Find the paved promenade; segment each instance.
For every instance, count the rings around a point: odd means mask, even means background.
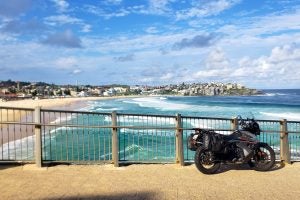
[[[258,172],[251,170],[247,167],[229,168],[224,168],[220,173],[213,175],[205,175],[197,171],[194,165],[182,167],[174,164],[163,165],[157,164],[132,165],[115,168],[111,165],[60,165],[38,169],[33,165],[16,166],[0,165],[0,199],[10,199],[14,200],[21,199],[103,199],[111,200],[126,199],[155,199],[159,200],[166,199],[178,199],[182,200],[203,199],[264,199],[300,199],[300,163],[295,163],[292,165],[283,166],[279,163],[274,170],[269,172]]]

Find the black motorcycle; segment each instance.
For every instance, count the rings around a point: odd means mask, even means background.
[[[188,138],[188,145],[189,149],[195,151],[195,164],[198,170],[205,174],[212,174],[218,171],[222,163],[223,164],[243,164],[247,163],[257,171],[266,171],[272,168],[275,163],[275,155],[274,151],[267,143],[263,143],[258,140],[256,136],[260,134],[260,129],[258,123],[253,119],[242,119],[240,116],[238,119],[241,130],[236,130],[229,135],[219,134],[212,130],[202,129],[195,129],[195,133],[192,133]]]

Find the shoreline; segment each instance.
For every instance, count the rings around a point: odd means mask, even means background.
[[[141,95],[134,95],[130,96],[122,96],[102,97],[83,97],[65,98],[47,99],[31,100],[33,99],[18,100],[2,102],[0,102],[0,107],[24,108],[33,108],[37,107],[48,108],[62,108],[70,110],[70,108],[73,108],[72,104],[81,103],[85,104],[84,103],[84,101],[90,101],[107,100],[111,99],[132,98],[142,98],[147,96]]]
[[[29,131],[22,129],[25,128],[17,124],[11,125],[1,124],[1,122],[30,122],[34,116],[25,111],[16,111],[13,109],[23,108],[27,108],[31,109],[37,107],[56,110],[65,110],[69,111],[78,110],[84,108],[88,105],[88,101],[97,101],[113,99],[130,98],[134,98],[143,97],[145,96],[114,96],[112,97],[84,97],[70,98],[50,99],[46,99],[34,100],[30,99],[10,101],[4,102],[0,102],[0,107],[5,107],[7,108],[0,109],[0,146],[26,138],[34,136],[34,132],[33,129]],[[50,123],[55,118],[50,118],[45,120]],[[9,133],[14,133],[13,135]]]

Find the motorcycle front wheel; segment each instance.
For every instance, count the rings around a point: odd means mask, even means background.
[[[204,150],[203,148],[199,147],[196,151],[194,160],[196,166],[199,171],[205,174],[213,174],[217,172],[220,167],[220,162],[218,162],[214,161],[214,153],[209,150]]]
[[[253,166],[254,170],[259,171],[267,171],[271,169],[274,166],[275,162],[275,153],[273,149],[268,145],[261,142],[255,150],[255,153],[253,157],[250,161],[251,165]]]

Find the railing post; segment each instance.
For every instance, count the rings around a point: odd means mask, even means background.
[[[181,120],[181,116],[182,115],[178,114],[176,116],[176,163],[178,163],[182,166],[184,166],[184,157],[183,140],[183,133]]]
[[[35,107],[34,113],[35,131],[35,162],[37,167],[41,168],[42,166],[42,140],[41,135],[42,137],[41,124],[41,107]]]
[[[238,128],[238,120],[235,116],[233,119],[232,117],[231,124],[231,129],[233,130],[237,130]]]
[[[285,119],[283,119],[280,123],[280,130],[281,128],[280,137],[280,157],[281,161],[283,161],[289,164],[291,163],[290,154],[289,144],[288,139],[287,120]]]
[[[116,111],[113,111],[111,116],[112,118],[112,160],[115,167],[119,167],[119,149],[118,132],[116,127],[117,125],[117,115]]]

